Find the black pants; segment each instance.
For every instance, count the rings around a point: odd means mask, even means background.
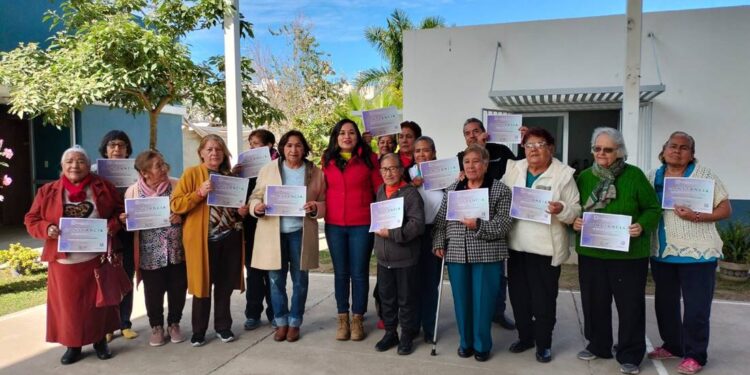
[[[645,289],[648,267],[648,258],[628,260],[605,260],[579,255],[579,278],[584,319],[584,336],[590,342],[586,349],[598,357],[610,358],[613,343],[612,332],[612,318],[611,305],[614,298],[618,314],[619,323],[616,359],[620,363],[640,364],[646,351],[645,336]]]
[[[242,244],[240,231],[234,231],[229,235],[221,240],[208,242],[210,283],[213,287],[214,309],[214,327],[217,332],[230,329],[232,324],[232,320],[230,308],[231,296],[235,285],[241,277],[242,268],[241,259]],[[208,327],[211,308],[211,296],[204,298],[194,297],[192,305],[192,328],[194,333],[205,334]]]
[[[433,224],[427,224],[423,235],[419,261],[418,263],[419,289],[418,294],[421,326],[427,336],[433,336],[438,298],[438,289],[441,281],[440,276],[442,264],[442,260],[432,252],[432,240],[431,235]]]
[[[134,242],[133,232],[128,232],[123,229],[116,233],[122,247],[121,248],[123,267],[125,271],[132,283],[135,273],[134,252],[133,248]],[[120,316],[120,329],[132,328],[131,318],[133,306],[133,292],[132,290],[124,296],[119,306]]]
[[[186,266],[184,262],[179,264],[170,264],[165,267],[154,270],[141,270],[144,285],[145,303],[150,325],[152,327],[164,325],[164,310],[163,306],[165,293],[167,294],[168,304],[168,308],[167,325],[179,323],[182,317],[182,311],[185,305],[187,285]]]
[[[264,309],[263,301],[265,298],[266,304],[266,315],[269,321],[272,321],[274,316],[271,302],[270,287],[270,283],[268,271],[252,268],[251,264],[254,245],[254,237],[257,224],[256,220],[249,221],[244,225],[245,235],[245,259],[246,281],[246,302],[245,315],[246,319],[254,319],[259,320]]]
[[[377,269],[378,291],[381,302],[381,310],[386,330],[391,331],[395,331],[400,322],[402,333],[411,337],[415,337],[419,330],[418,308],[418,287],[419,283],[417,269],[417,265],[400,268],[389,268],[379,265]]]
[[[552,333],[556,322],[556,301],[558,294],[558,287],[561,268],[552,266],[552,257],[529,253],[510,250],[508,264],[508,280],[510,301],[513,307],[513,311],[519,338],[523,343],[534,343],[538,350],[551,348]]]
[[[652,274],[655,284],[655,309],[659,332],[663,342],[663,347],[674,355],[694,359],[704,367],[707,361],[707,349],[709,340],[711,307],[715,284],[717,262],[678,264],[661,262],[651,259]],[[684,305],[684,311],[681,316],[680,296]]]

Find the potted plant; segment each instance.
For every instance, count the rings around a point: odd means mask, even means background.
[[[739,281],[745,281],[749,279],[750,261],[750,227],[743,223],[738,221],[728,223],[724,228],[719,228],[719,232],[723,242],[723,249],[724,259],[719,261],[719,277],[726,280]]]

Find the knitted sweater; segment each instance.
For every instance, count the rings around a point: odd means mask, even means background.
[[[617,196],[604,209],[600,209],[595,212],[626,215],[632,216],[632,224],[639,223],[644,230],[639,237],[630,237],[629,252],[623,252],[580,246],[580,231],[576,236],[576,250],[579,254],[600,259],[637,259],[650,257],[650,239],[652,231],[656,230],[661,210],[655,191],[642,171],[635,166],[627,164],[622,173],[615,181]],[[591,168],[583,171],[577,179],[577,183],[582,204],[586,202],[600,179],[594,175]]]

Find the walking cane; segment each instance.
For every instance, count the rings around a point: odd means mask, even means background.
[[[436,356],[436,347],[438,339],[437,333],[438,331],[438,324],[439,320],[440,306],[442,294],[443,281],[445,265],[445,253],[442,258],[441,268],[440,279],[438,290],[438,297],[435,315],[435,322],[433,336],[433,341],[431,353],[431,356]]]

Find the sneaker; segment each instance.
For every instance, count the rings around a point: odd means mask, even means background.
[[[226,329],[228,330],[223,330],[216,333],[216,337],[220,339],[222,342],[227,343],[234,341],[234,335],[231,330]]]
[[[180,343],[184,341],[185,341],[185,337],[181,332],[180,326],[179,323],[174,323],[168,326],[168,334],[172,343]]]
[[[678,373],[690,375],[698,373],[702,370],[702,366],[695,360],[691,358],[686,358],[678,365],[677,369]]]
[[[205,340],[205,336],[206,335],[202,334],[193,333],[193,334],[190,341],[191,341],[191,345],[194,347],[199,347],[204,345],[206,341]]]
[[[577,358],[581,360],[585,360],[588,361],[597,359],[598,357],[589,351],[587,350],[582,350],[577,354]]]
[[[638,365],[627,363],[621,364],[620,371],[620,372],[624,374],[630,374],[634,375],[640,373],[640,369]]]
[[[164,330],[162,326],[156,326],[152,328],[151,335],[149,341],[149,345],[153,347],[157,347],[166,344],[166,338],[165,340]]]
[[[258,319],[251,318],[247,318],[245,322],[244,323],[244,329],[247,330],[254,330],[260,326],[260,320]]]
[[[121,330],[122,336],[126,338],[127,339],[133,339],[138,337],[138,333],[132,329],[130,328],[126,328]]]
[[[677,356],[676,356],[664,348],[662,347],[658,347],[652,351],[647,354],[648,358],[654,360],[660,360],[673,358],[677,358]]]

